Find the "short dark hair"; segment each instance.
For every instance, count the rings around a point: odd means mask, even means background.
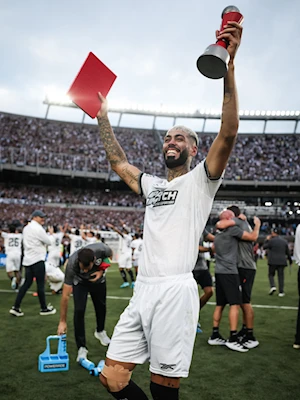
[[[241,211],[239,207],[235,205],[230,205],[232,206],[227,207],[227,209],[232,211],[234,213],[235,217],[238,217],[241,213]]]
[[[88,267],[90,263],[94,261],[95,256],[93,250],[87,248],[83,248],[78,251],[78,261],[82,263],[85,267]]]
[[[80,235],[80,233],[79,229],[76,229],[75,231],[75,235]]]
[[[8,227],[10,233],[15,233],[16,229],[16,226],[14,224],[10,224]]]

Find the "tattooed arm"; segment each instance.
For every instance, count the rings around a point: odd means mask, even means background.
[[[238,100],[235,81],[234,70],[234,59],[241,40],[242,32],[242,26],[234,22],[228,22],[228,24],[222,32],[216,32],[217,39],[223,39],[228,41],[229,43],[227,50],[230,55],[230,58],[227,75],[224,79],[224,94],[221,124],[221,128],[210,149],[206,159],[206,163],[210,177],[215,178],[220,177],[227,164],[228,159],[235,142],[237,135],[239,123],[239,119]]]
[[[134,192],[139,193],[139,178],[141,171],[129,163],[126,156],[124,151],[117,140],[115,136],[111,126],[107,115],[108,109],[107,104],[107,100],[99,92],[99,98],[101,102],[101,108],[97,115],[98,123],[100,131],[100,136],[103,142],[107,157],[107,158],[111,165],[111,167],[120,177]]]

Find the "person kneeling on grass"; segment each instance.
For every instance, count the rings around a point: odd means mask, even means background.
[[[68,304],[71,293],[73,293],[74,305],[74,330],[76,343],[78,350],[76,361],[79,362],[81,358],[87,358],[88,351],[86,345],[85,328],[84,319],[88,293],[89,293],[92,299],[96,316],[97,326],[94,335],[100,342],[104,346],[109,346],[110,340],[104,329],[106,312],[106,282],[105,271],[110,265],[109,257],[112,257],[112,250],[105,243],[99,242],[87,246],[77,251],[69,258],[65,272],[65,277],[60,308],[60,319],[57,331],[58,336],[67,332],[67,314]]]

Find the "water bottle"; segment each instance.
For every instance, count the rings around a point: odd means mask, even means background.
[[[99,375],[104,367],[105,363],[105,361],[104,360],[100,360],[96,368],[94,368],[90,370],[90,374],[93,376],[99,376]]]
[[[79,363],[81,366],[89,371],[93,369],[94,367],[95,369],[95,364],[89,360],[84,358],[81,358],[79,361]]]

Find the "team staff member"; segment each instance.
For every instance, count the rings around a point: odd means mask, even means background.
[[[207,342],[211,345],[224,345],[233,350],[241,352],[245,352],[249,350],[239,341],[237,333],[237,329],[240,305],[242,304],[242,300],[239,276],[237,267],[238,261],[238,239],[253,241],[257,239],[261,223],[257,217],[253,217],[255,226],[253,232],[246,232],[236,226],[232,226],[222,231],[218,231],[214,240],[216,264],[215,266],[216,290],[216,307],[213,316],[213,330],[212,335]],[[223,311],[227,303],[230,306],[228,315],[230,328],[230,336],[226,342],[219,333],[219,327]],[[224,210],[220,215],[220,220],[230,220],[234,217],[234,213],[230,210]]]
[[[263,248],[267,250],[268,268],[269,266],[268,274],[270,286],[269,294],[272,295],[277,290],[274,278],[277,270],[278,276],[279,292],[278,296],[281,297],[285,296],[284,289],[284,269],[287,265],[287,259],[289,260],[289,264],[292,265],[292,260],[289,249],[288,244],[286,240],[279,236],[277,227],[271,231],[271,235],[268,235],[264,244]]]
[[[146,208],[144,226],[144,242],[138,276],[133,296],[115,328],[100,378],[101,382],[115,399],[146,400],[147,396],[131,379],[132,371],[137,364],[142,364],[150,359],[151,382],[150,389],[154,400],[175,400],[179,398],[180,377],[188,376],[194,345],[199,309],[199,298],[197,286],[192,274],[197,258],[199,241],[212,207],[214,197],[221,183],[221,178],[237,136],[239,116],[234,73],[234,59],[241,40],[242,28],[235,22],[228,22],[223,32],[217,34],[217,38],[227,40],[230,57],[228,72],[224,80],[224,96],[221,128],[210,149],[206,158],[191,171],[191,163],[198,151],[198,137],[194,131],[182,126],[176,126],[170,129],[165,136],[163,146],[163,155],[167,168],[167,179],[143,174],[140,170],[129,163],[124,152],[114,134],[107,116],[108,110],[106,99],[100,94],[101,108],[97,116],[101,136],[107,156],[112,168],[132,190],[146,198]]]
[[[259,343],[256,339],[253,332],[254,326],[254,311],[251,302],[252,289],[256,273],[256,265],[253,248],[253,242],[240,240],[238,243],[238,270],[242,292],[242,302],[241,306],[243,313],[243,328],[238,332],[238,336],[242,338],[243,345],[249,349],[257,347]],[[222,220],[217,223],[217,229],[224,229],[235,225],[247,232],[252,232],[252,229],[245,217],[241,212],[239,206],[233,205],[226,208],[234,213],[234,218],[229,220]]]
[[[10,314],[19,317],[24,315],[20,308],[22,300],[33,281],[34,276],[36,279],[38,296],[41,308],[40,315],[48,315],[55,314],[56,310],[49,304],[47,307],[45,296],[45,268],[46,246],[52,244],[53,240],[51,237],[53,230],[49,230],[50,235],[47,234],[43,227],[46,215],[42,210],[35,210],[31,216],[31,222],[27,224],[23,230],[23,244],[24,256],[22,265],[25,267],[25,282],[21,287],[16,298],[14,306],[10,310]]]
[[[97,326],[94,335],[105,347],[111,342],[104,329],[106,312],[106,284],[105,269],[110,265],[108,258],[112,256],[112,252],[110,248],[101,242],[87,245],[87,246],[77,251],[69,258],[65,272],[65,277],[60,308],[60,319],[58,327],[57,334],[60,335],[67,332],[67,316],[68,304],[71,293],[73,292],[74,306],[74,328],[75,338],[78,350],[77,361],[81,358],[86,358],[88,351],[86,346],[85,327],[85,323],[84,319],[88,293],[90,293],[95,310]]]

